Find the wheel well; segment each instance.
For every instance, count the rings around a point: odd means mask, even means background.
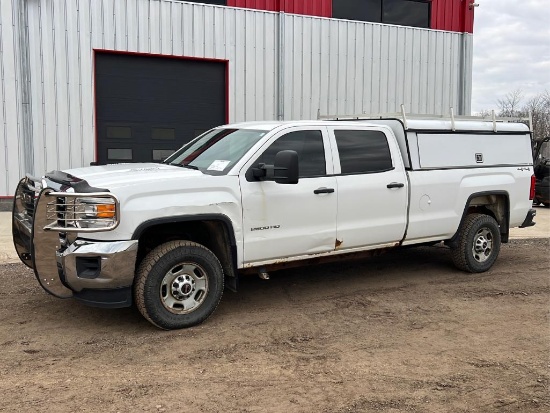
[[[507,194],[484,194],[480,195],[476,195],[469,200],[463,219],[468,215],[472,213],[480,213],[488,215],[494,218],[497,222],[499,224],[502,242],[508,242],[509,232],[509,200]]]
[[[140,233],[136,263],[136,269],[146,255],[155,248],[160,245],[167,242],[177,240],[184,240],[196,242],[204,246],[213,252],[219,260],[226,276],[235,277],[237,273],[236,268],[236,251],[235,242],[232,230],[229,229],[227,224],[221,220],[204,220],[160,223],[149,226]]]

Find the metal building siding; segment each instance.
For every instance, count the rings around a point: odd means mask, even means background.
[[[470,9],[469,6],[469,2],[465,2],[463,8],[464,6],[464,30],[462,31],[469,33],[473,33],[474,27],[475,8]]]
[[[280,11],[281,0],[227,0],[227,6],[236,7],[255,9],[259,10],[272,11]]]
[[[431,5],[431,28],[440,30],[472,33],[473,31],[474,10],[469,8],[471,1],[463,0],[432,0]]]
[[[35,153],[40,154],[35,161],[37,173],[54,169],[65,169],[85,165],[94,160],[95,140],[93,83],[93,51],[102,49],[131,52],[229,60],[229,118],[233,120],[276,119],[276,87],[277,67],[275,54],[277,25],[276,14],[271,13],[173,1],[143,0],[130,1],[108,0],[66,0],[53,2],[42,0],[29,3],[29,30],[32,35],[29,45],[31,60],[31,75],[35,82],[32,92]],[[10,148],[10,159],[18,160],[17,152]],[[9,192],[14,190],[14,183],[10,179]],[[17,132],[3,135],[17,136]],[[2,82],[11,86],[15,82]],[[2,7],[9,3],[2,2]]]
[[[21,0],[0,0],[0,196],[11,195],[24,171],[39,174],[45,171],[83,166],[94,160],[95,145],[93,49],[228,60],[229,122],[277,119],[279,107],[279,78],[282,83],[282,110],[286,119],[316,118],[318,109],[324,114],[394,111],[404,102],[408,111],[424,113],[447,113],[449,106],[457,107],[461,86],[468,114],[471,91],[472,36],[431,30],[242,9],[169,0],[27,0],[29,73],[31,85],[29,102],[22,102],[17,35],[18,25],[16,9]],[[24,148],[22,112],[28,103],[32,112],[32,146]],[[283,27],[283,71],[279,75],[279,27]],[[466,42],[463,73],[460,68],[462,38]],[[33,165],[25,165],[25,155],[34,152]]]
[[[470,1],[464,0],[432,0],[431,5],[430,28],[438,30],[473,33],[473,21],[474,11],[469,9]],[[287,13],[291,13],[311,16],[332,17],[332,4],[333,0],[228,0],[226,5],[230,6],[270,11],[282,11]]]
[[[18,68],[18,46],[15,34],[18,29],[18,0],[0,0],[0,130],[0,196],[5,196],[14,191],[24,169],[23,163],[22,143],[20,137],[21,113],[21,103],[19,90],[21,81]]]
[[[448,113],[451,106],[458,112],[460,76],[465,76],[466,103],[470,100],[471,82],[470,72],[462,73],[460,67],[462,34],[397,26],[348,21],[319,19],[307,16],[287,15],[285,22],[285,33],[284,78],[285,86],[284,107],[286,119],[314,118],[319,110],[324,115],[390,112],[398,111],[401,103],[405,104],[407,111],[419,113]],[[471,49],[465,55],[467,65],[471,65]],[[466,40],[470,45],[472,36],[467,36]]]
[[[227,0],[227,6],[239,7],[271,11],[282,11],[287,13],[291,13],[324,17],[332,17],[332,0]]]
[[[332,17],[332,0],[281,0],[284,6],[284,11],[287,13],[303,14],[305,15],[325,17]]]

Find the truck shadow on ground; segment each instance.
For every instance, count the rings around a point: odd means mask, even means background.
[[[225,323],[239,323],[243,316],[259,311],[276,314],[282,308],[295,307],[298,314],[304,305],[309,306],[311,311],[315,311],[316,306],[322,307],[327,300],[339,300],[344,296],[354,295],[383,297],[397,290],[406,289],[418,284],[429,284],[441,282],[468,282],[471,278],[453,267],[448,249],[442,246],[397,249],[375,257],[299,267],[271,272],[269,280],[262,280],[254,275],[245,275],[241,277],[238,293],[226,290],[218,308],[206,323],[219,326]],[[135,307],[118,309],[106,309],[89,307],[73,300],[62,300],[52,297],[44,297],[41,287],[35,286],[32,290],[37,290],[35,294],[28,295],[24,292],[27,302],[22,306],[31,310],[40,308],[39,312],[33,311],[32,321],[48,325],[52,328],[58,323],[66,328],[100,330],[124,327],[125,333],[153,331],[159,331],[143,319]],[[490,277],[491,270],[480,277]]]
[[[270,280],[262,280],[254,275],[241,276],[238,292],[225,291],[219,306],[207,323],[215,323],[234,322],[246,314],[260,310],[275,313],[282,308],[291,305],[298,307],[306,303],[313,307],[318,302],[322,304],[323,300],[360,292],[366,296],[373,294],[378,295],[419,284],[430,283],[464,277],[469,278],[467,274],[461,273],[453,267],[447,248],[439,246],[431,247],[407,248],[388,252],[376,257],[300,267],[270,272]],[[157,330],[141,318],[136,308],[112,309],[91,308],[77,302],[51,300],[57,311],[63,312],[62,308],[66,308],[67,314],[92,328],[108,328],[125,326],[131,330]]]

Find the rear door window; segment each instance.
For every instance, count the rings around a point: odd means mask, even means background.
[[[393,165],[389,148],[386,136],[383,132],[368,130],[335,130],[334,132],[340,159],[341,170],[341,174],[353,174],[374,173],[388,171],[393,169]]]

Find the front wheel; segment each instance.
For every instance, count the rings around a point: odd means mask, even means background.
[[[475,273],[484,272],[490,269],[496,260],[500,250],[501,239],[499,226],[495,219],[488,215],[475,213],[467,216],[460,227],[456,247],[452,248],[452,258],[456,267],[464,271]]]
[[[161,245],[150,252],[141,263],[138,269],[134,286],[134,295],[137,308],[144,317],[157,327],[168,330],[190,327],[199,324],[208,318],[215,310],[222,296],[224,279],[221,264],[213,253],[202,245],[188,241],[172,241]]]

